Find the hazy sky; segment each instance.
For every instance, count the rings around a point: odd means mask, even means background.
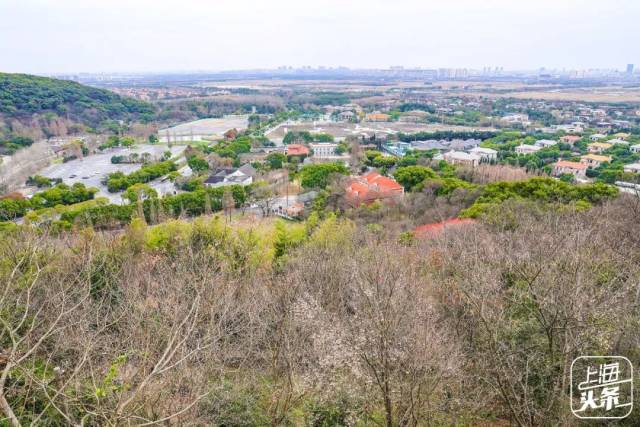
[[[507,69],[564,68],[624,68],[627,63],[640,64],[640,0],[289,0],[0,0],[0,71],[40,73],[66,72],[171,71],[273,68],[281,65],[302,66],[386,67],[393,65],[432,67],[467,67],[502,66]]]

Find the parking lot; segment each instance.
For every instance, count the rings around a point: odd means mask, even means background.
[[[63,182],[70,185],[80,182],[89,187],[95,187],[100,190],[97,196],[108,197],[112,203],[121,203],[122,201],[119,193],[108,193],[106,186],[100,183],[108,174],[119,171],[128,174],[141,168],[142,164],[111,164],[111,157],[115,155],[128,155],[132,153],[149,153],[153,156],[159,156],[170,148],[165,145],[141,145],[130,148],[118,148],[109,150],[104,153],[88,156],[82,159],[73,160],[65,163],[53,164],[44,169],[40,174],[49,178],[61,178]],[[171,191],[173,186],[160,182],[150,183],[161,195]],[[173,156],[180,154],[186,146],[172,146],[171,151]]]

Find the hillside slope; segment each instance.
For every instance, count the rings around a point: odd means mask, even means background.
[[[0,73],[0,141],[9,139],[16,136],[27,136],[33,139],[76,132],[88,128],[98,129],[108,127],[111,121],[118,120],[148,122],[153,118],[155,109],[151,104],[133,99],[123,97],[107,90],[82,85],[76,82],[23,74],[14,74]]]

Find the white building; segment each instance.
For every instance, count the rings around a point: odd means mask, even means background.
[[[637,144],[630,146],[630,151],[634,153],[640,153],[640,144]]]
[[[331,143],[319,143],[313,144],[313,143],[309,145],[313,152],[313,156],[321,158],[330,157],[335,157],[336,155],[335,151],[339,144]]]
[[[478,165],[481,161],[481,157],[477,155],[464,152],[460,151],[451,151],[444,154],[443,157],[447,162],[453,164],[466,165],[474,167]]]
[[[631,163],[633,164],[628,164],[623,166],[623,168],[624,172],[635,173],[640,173],[640,163]]]
[[[531,145],[524,144],[515,148],[515,152],[519,154],[532,154],[542,149],[542,147]]]
[[[549,140],[544,139],[536,141],[534,145],[538,147],[545,148],[551,147],[557,145],[558,142],[553,140]]]
[[[598,140],[606,138],[606,135],[602,134],[594,134],[589,137],[592,141],[598,141]]]
[[[497,151],[489,148],[477,147],[470,149],[469,152],[474,155],[478,156],[482,159],[481,160],[489,162],[497,159]]]

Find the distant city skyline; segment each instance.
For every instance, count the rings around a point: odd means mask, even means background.
[[[640,15],[640,3],[635,0],[614,0],[607,2],[596,0],[489,0],[482,2],[471,0],[443,1],[398,0],[392,3],[381,0],[319,0],[310,3],[292,0],[253,1],[245,0],[206,2],[198,0],[57,0],[3,0],[0,5],[0,71],[44,74],[177,72],[276,69],[281,66],[346,67],[353,69],[387,69],[395,65],[411,68],[444,68],[481,70],[486,67],[503,67],[504,71],[563,70],[627,70],[627,64],[640,64],[640,46],[629,38]]]

